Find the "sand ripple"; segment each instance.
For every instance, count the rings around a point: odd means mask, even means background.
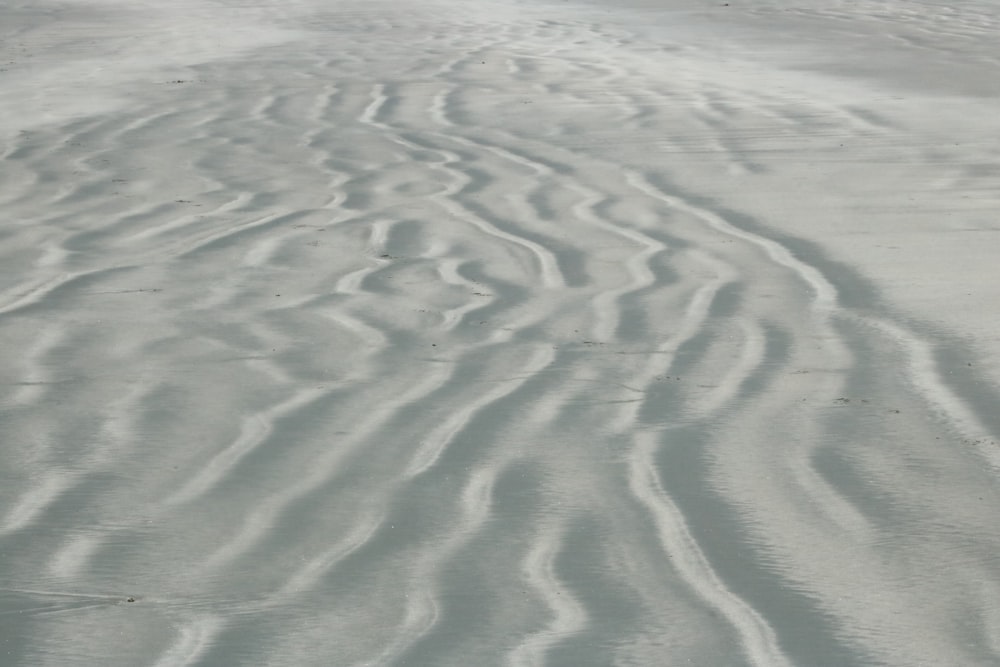
[[[156,12],[171,65],[115,66],[92,105],[33,119],[42,102],[27,95],[4,128],[0,268],[2,480],[0,487],[0,647],[10,665],[661,665],[995,664],[1000,661],[999,450],[994,385],[961,356],[969,349],[919,323],[859,271],[814,243],[761,216],[751,200],[822,197],[822,187],[784,175],[789,166],[848,160],[833,144],[865,142],[836,181],[864,194],[866,161],[942,168],[893,111],[808,88],[799,73],[765,70],[774,87],[721,66],[698,32],[682,43],[601,19],[599,10],[436,3],[291,3],[247,9],[245,41],[233,36],[213,53],[207,20],[218,31],[242,4],[215,0]],[[937,20],[957,44],[977,44],[996,23],[971,9],[953,18],[905,14],[899,48],[926,48]],[[926,188],[988,199],[987,174],[957,166]],[[56,40],[29,10],[5,9],[26,52]],[[781,20],[834,23],[855,20],[838,6]],[[67,31],[97,30],[82,6],[55,17]],[[77,70],[57,63],[39,66],[53,82]],[[134,19],[124,15],[101,29],[121,36]],[[778,11],[767,4],[746,15],[748,25]],[[61,33],[59,60],[81,46]],[[882,25],[875,7],[864,26]]]

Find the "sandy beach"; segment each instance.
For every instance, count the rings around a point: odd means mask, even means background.
[[[348,0],[5,3],[0,12],[0,666],[674,666],[995,666],[1000,664],[1000,313],[1000,7],[995,0],[948,6],[916,0],[697,2],[690,0]]]

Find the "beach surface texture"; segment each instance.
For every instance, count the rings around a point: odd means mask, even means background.
[[[998,0],[935,1],[454,0],[13,0],[0,7],[0,659],[2,667],[455,666],[1000,666],[1000,6]]]

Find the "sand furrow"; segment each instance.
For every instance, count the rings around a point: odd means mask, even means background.
[[[176,641],[153,663],[155,667],[170,667],[178,665],[184,665],[197,664],[207,647],[214,641],[215,637],[222,629],[224,624],[218,617],[206,616],[195,621],[186,623],[179,631]]]
[[[567,588],[560,582],[554,571],[554,563],[563,540],[565,530],[560,525],[542,524],[539,528],[540,532],[523,563],[524,576],[528,584],[534,588],[549,608],[552,618],[546,627],[523,640],[507,658],[507,664],[517,667],[528,667],[547,664],[546,652],[558,642],[568,639],[585,629],[588,623],[586,611]]]
[[[629,456],[629,485],[638,500],[647,507],[652,516],[665,551],[673,564],[691,587],[731,623],[740,636],[748,660],[753,664],[765,665],[790,664],[779,645],[773,629],[759,613],[725,586],[716,574],[686,526],[684,518],[661,483],[654,462],[660,439],[655,433],[647,432],[634,436],[633,449]],[[697,292],[686,310],[684,322],[672,338],[659,347],[666,353],[647,374],[670,374],[674,356],[682,344],[698,335],[708,314],[711,301],[726,282],[725,272],[713,283],[709,283]],[[634,418],[623,414],[623,421],[630,424]]]
[[[315,492],[318,488],[331,483],[331,478],[335,478],[347,459],[356,454],[356,450],[377,438],[377,433],[400,412],[420,404],[444,386],[452,377],[454,369],[447,367],[434,369],[418,382],[401,393],[391,401],[381,405],[355,424],[351,437],[343,439],[318,457],[311,460],[309,469],[291,485],[258,501],[243,519],[242,524],[234,537],[229,541],[220,545],[205,561],[205,567],[212,568],[222,567],[234,559],[245,555],[252,546],[272,533],[275,526],[287,509],[298,500]]]
[[[450,560],[457,551],[483,529],[489,517],[497,469],[494,465],[471,471],[461,492],[461,511],[456,524],[452,526],[448,537],[434,544],[431,552],[425,555],[413,570],[411,582],[420,583],[408,593],[408,608],[400,627],[396,631],[392,644],[374,662],[382,664],[405,663],[407,653],[433,633],[444,620],[440,608],[440,581],[447,576],[447,570],[441,566]]]
[[[755,610],[734,594],[718,579],[685,526],[681,513],[669,500],[660,483],[653,462],[656,439],[648,436],[638,438],[632,457],[631,477],[633,492],[649,509],[669,558],[694,589],[719,611],[733,626],[740,635],[748,660],[755,665],[774,665],[791,664],[781,650],[773,630]]]
[[[310,388],[297,392],[289,399],[263,412],[250,416],[243,421],[239,437],[205,462],[198,473],[174,494],[164,500],[167,505],[173,505],[186,503],[209,491],[239,465],[241,459],[254,449],[263,445],[273,435],[275,423],[286,418],[297,410],[310,404],[326,394],[326,390]]]
[[[566,282],[561,270],[558,255],[503,216],[496,213],[489,207],[480,204],[477,197],[462,196],[468,190],[480,191],[502,178],[479,170],[473,171],[464,169],[462,159],[456,154],[415,142],[411,137],[403,137],[396,134],[394,140],[412,150],[433,150],[441,154],[442,159],[431,164],[434,169],[446,173],[451,184],[435,197],[443,209],[456,218],[469,221],[474,227],[485,233],[526,249],[535,257],[543,284],[554,289],[564,286]],[[456,137],[449,137],[445,139],[455,142]],[[390,131],[389,126],[384,126],[385,131]]]
[[[456,411],[436,429],[421,440],[407,467],[405,475],[410,478],[418,476],[430,469],[442,456],[451,442],[474,417],[493,403],[514,393],[527,381],[551,365],[555,357],[554,351],[547,347],[539,347],[528,354],[527,361],[518,369],[518,373],[512,378],[481,394],[471,403]]]

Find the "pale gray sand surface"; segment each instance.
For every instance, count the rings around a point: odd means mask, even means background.
[[[1000,665],[1000,437],[996,269],[1000,167],[995,67],[1000,59],[997,3],[973,2],[950,8],[915,2],[683,3],[374,2],[184,0],[174,3],[5,4],[0,23],[0,665],[72,665]]]

